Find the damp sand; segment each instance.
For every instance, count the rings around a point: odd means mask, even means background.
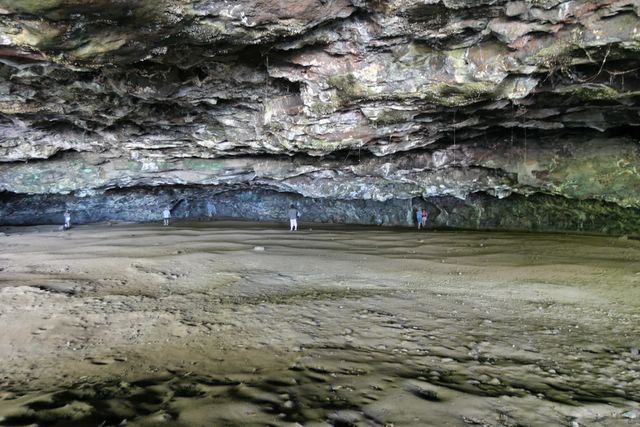
[[[623,426],[640,424],[640,242],[623,238],[576,235],[425,231],[359,227],[316,227],[291,233],[281,224],[214,222],[170,225],[102,224],[59,231],[53,226],[3,228],[0,243],[0,426],[31,425],[68,426],[229,426],[469,426]]]

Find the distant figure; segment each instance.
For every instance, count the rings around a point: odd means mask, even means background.
[[[163,220],[164,226],[168,226],[169,224],[170,217],[171,215],[169,207],[166,207],[163,211]]]
[[[291,204],[289,209],[288,211],[288,215],[290,222],[290,231],[297,231],[297,220],[300,216],[300,212],[297,210],[293,204]]]
[[[422,208],[421,216],[421,220],[422,228],[425,228],[426,226],[427,221],[428,217],[428,213],[426,209],[424,208]]]
[[[69,210],[66,210],[64,213],[64,229],[69,229],[71,225],[71,215]]]
[[[419,230],[422,226],[422,210],[419,208],[416,212],[417,227]]]

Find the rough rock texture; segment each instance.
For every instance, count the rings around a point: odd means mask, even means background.
[[[562,229],[639,233],[640,201],[640,78],[640,3],[636,0],[576,1],[542,0],[514,1],[301,0],[296,2],[249,0],[230,2],[203,0],[82,1],[78,0],[0,0],[0,183],[3,223],[34,223],[46,217],[28,209],[59,216],[65,204],[92,221],[103,217],[152,220],[172,191],[200,207],[199,194],[214,194],[233,205],[248,194],[269,194],[269,201],[251,209],[231,209],[223,213],[249,218],[279,219],[289,201],[316,206],[314,220],[393,224],[409,224],[411,205],[426,204],[434,211],[435,224],[473,228]],[[468,207],[445,219],[439,213],[455,203]],[[176,212],[176,216],[209,216],[202,207]],[[134,200],[137,193],[147,201],[143,210]],[[494,209],[494,221],[482,215]],[[113,195],[128,194],[128,202]]]
[[[5,219],[5,224],[16,225],[60,223],[61,212],[67,209],[73,212],[72,219],[73,224],[106,221],[160,221],[163,207],[170,206],[173,218],[207,220],[218,218],[243,218],[256,221],[283,221],[289,203],[295,203],[302,215],[299,224],[301,229],[313,228],[317,223],[341,223],[386,225],[409,224],[415,222],[412,212],[424,206],[429,210],[429,225],[438,228],[448,228],[554,231],[569,230],[614,234],[633,234],[640,230],[640,215],[630,216],[626,209],[614,204],[603,202],[574,201],[556,196],[538,195],[528,196],[514,195],[501,199],[482,193],[476,193],[463,200],[450,196],[433,197],[428,199],[416,198],[408,200],[394,199],[383,202],[371,200],[344,200],[328,198],[306,198],[296,194],[262,190],[226,190],[204,186],[191,187],[173,186],[169,187],[142,187],[109,190],[99,195],[81,198],[70,195],[38,195],[27,197],[16,195],[0,195],[0,213]]]

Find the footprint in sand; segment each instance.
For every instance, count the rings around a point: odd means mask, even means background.
[[[85,359],[88,361],[92,364],[97,365],[109,365],[118,362],[124,362],[128,359],[127,358],[122,356],[106,356],[108,357],[98,358],[90,357]]]
[[[40,327],[35,331],[31,332],[32,335],[39,335],[47,331],[50,328],[44,327]]]

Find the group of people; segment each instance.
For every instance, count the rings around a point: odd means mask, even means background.
[[[67,229],[71,228],[71,214],[69,210],[67,209],[64,213],[64,222],[63,229]],[[171,215],[170,208],[166,207],[163,211],[162,213],[164,226],[168,226]]]
[[[297,231],[297,220],[300,216],[300,211],[294,206],[296,205],[291,204],[288,213],[290,221],[290,231]],[[168,226],[170,221],[171,216],[171,212],[170,207],[167,206],[162,212],[163,224],[164,226]],[[68,230],[71,226],[71,212],[67,209],[64,213],[64,223],[63,228]]]
[[[294,204],[291,204],[288,211],[288,215],[290,223],[290,231],[297,231],[298,227],[297,223],[297,219],[301,217],[300,211],[296,208]],[[168,227],[171,216],[170,208],[166,207],[162,212],[163,220],[163,225]]]
[[[298,227],[297,220],[300,218],[301,214],[294,204],[291,204],[288,211],[288,215],[290,226],[290,231],[297,231]],[[427,223],[428,215],[426,208],[418,208],[416,212],[416,217],[418,229],[425,228]],[[163,223],[164,226],[168,226],[171,216],[171,210],[168,206],[162,211]],[[64,213],[64,229],[69,229],[71,226],[71,212],[67,209]]]

